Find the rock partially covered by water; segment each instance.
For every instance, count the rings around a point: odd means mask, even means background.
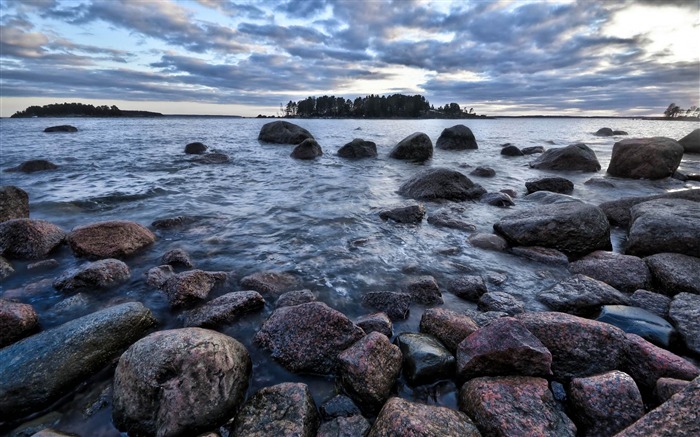
[[[569,268],[572,273],[577,273],[582,274],[603,282],[621,291],[629,293],[634,292],[635,290],[648,288],[651,282],[651,274],[645,262],[638,257],[611,252],[603,251],[596,251],[576,261],[571,263]]]
[[[669,316],[675,324],[683,339],[688,349],[699,355],[700,355],[700,295],[685,293],[680,293],[674,297],[670,305]]]
[[[428,405],[411,402],[394,396],[385,404],[370,431],[367,437],[388,437],[403,436],[428,437],[432,436],[449,437],[477,437],[481,435],[478,429],[466,414],[445,407]]]
[[[308,289],[303,289],[301,290],[297,290],[286,292],[280,295],[276,302],[276,307],[292,306],[315,301],[316,299],[316,295]]]
[[[486,193],[480,198],[480,202],[493,206],[501,207],[505,208],[510,207],[515,205],[511,196],[505,193],[501,192],[496,192],[492,193]]]
[[[193,268],[194,265],[188,253],[182,249],[179,248],[170,250],[164,254],[161,258],[161,263],[177,267]]]
[[[0,187],[0,222],[4,222],[12,219],[29,218],[29,198],[27,193],[18,187],[5,185]]]
[[[522,149],[522,153],[525,155],[530,155],[540,153],[544,153],[545,149],[543,146],[533,146],[529,147],[526,147]]]
[[[458,345],[468,336],[478,329],[476,322],[470,317],[445,308],[430,308],[425,311],[422,316],[420,322],[420,332],[430,335],[438,339],[450,352],[454,353],[457,349]]]
[[[654,137],[652,138],[636,138],[623,140],[614,144],[610,162],[606,173],[617,177],[639,179],[658,179],[671,176],[679,166],[685,149],[679,143],[672,139],[663,137]]]
[[[410,384],[415,385],[430,383],[436,380],[448,378],[454,373],[455,367],[455,357],[435,338],[429,335],[416,333],[403,333],[396,338],[395,342],[400,349],[403,356],[403,373]]]
[[[44,258],[64,241],[66,234],[61,228],[47,221],[24,218],[22,219],[13,219],[0,223],[0,254],[12,259],[36,260]]]
[[[65,272],[52,283],[57,290],[70,293],[88,289],[106,289],[115,287],[127,281],[130,277],[130,271],[128,267],[124,262],[114,259],[105,259],[86,263],[78,267]]]
[[[476,302],[481,296],[487,292],[487,288],[483,278],[481,276],[473,275],[464,275],[453,279],[448,288],[455,295],[463,299]]]
[[[418,173],[399,187],[398,193],[403,196],[419,200],[431,200],[433,201],[442,199],[446,200],[461,201],[477,199],[486,193],[486,190],[478,184],[473,183],[468,177],[457,171],[445,168],[431,168]]]
[[[58,132],[77,132],[78,130],[77,128],[71,125],[59,125],[57,126],[53,126],[45,128],[43,132],[49,133]]]
[[[238,292],[231,292],[210,301],[203,305],[188,312],[186,316],[185,326],[211,328],[215,328],[225,324],[230,324],[244,314],[262,309],[264,307],[265,301],[261,295],[254,291],[240,291]]]
[[[600,309],[604,305],[624,305],[628,303],[627,297],[616,289],[602,282],[584,275],[576,274],[560,282],[550,289],[538,293],[537,298],[539,301],[547,305],[550,309],[577,315],[589,315]]]
[[[443,227],[462,230],[465,231],[476,231],[476,226],[463,220],[461,220],[459,215],[448,210],[442,209],[430,215],[427,220],[431,225],[438,227]]]
[[[388,315],[383,312],[378,312],[376,313],[370,314],[358,317],[355,321],[356,325],[363,329],[366,334],[373,332],[377,332],[382,334],[389,338],[393,337],[393,325]]]
[[[320,302],[312,302],[304,304],[279,308],[272,313],[255,336],[256,343],[271,352],[272,357],[287,369],[293,372],[308,372],[326,374],[333,372],[337,363],[338,354],[364,336],[364,332],[344,315]]]
[[[469,128],[461,124],[444,129],[437,140],[436,145],[437,148],[447,150],[458,150],[479,149],[473,133]]]
[[[377,148],[375,142],[368,141],[357,138],[351,141],[340,148],[337,153],[339,157],[352,159],[377,157]]]
[[[474,170],[470,172],[470,175],[481,177],[495,177],[496,173],[494,169],[490,167],[480,166],[474,169]]]
[[[391,158],[421,162],[432,158],[433,152],[433,147],[432,142],[426,134],[421,132],[416,132],[401,140],[391,151],[389,155]]]
[[[201,164],[224,164],[230,162],[230,158],[227,154],[216,152],[211,153],[206,153],[196,157],[192,159],[192,161]]]
[[[700,256],[700,202],[681,199],[658,199],[639,204],[631,208],[631,224],[629,229],[625,253],[638,256],[644,256],[667,252],[679,253],[691,256]]]
[[[264,294],[278,295],[299,286],[300,282],[298,278],[287,272],[265,271],[263,272],[256,272],[241,279],[240,283],[243,288],[257,291]]]
[[[623,227],[628,227],[630,223],[630,212],[631,208],[638,204],[652,200],[676,198],[692,200],[700,203],[700,189],[688,189],[678,191],[670,192],[659,195],[635,197],[630,197],[611,201],[600,204],[600,208],[604,211],[609,220],[612,225]]]
[[[156,238],[152,232],[138,223],[122,220],[115,220],[95,223],[74,228],[67,236],[68,243],[76,256],[85,257],[92,259],[115,258],[124,258],[133,255],[154,242]]]
[[[285,121],[275,121],[263,125],[258,136],[258,140],[271,143],[284,144],[298,144],[307,139],[314,139],[313,135],[305,129],[295,124]]]
[[[602,136],[606,137],[609,136],[613,136],[613,131],[611,128],[607,127],[602,127],[604,128],[600,128],[595,134],[597,136]]]
[[[400,223],[409,223],[411,224],[420,223],[425,215],[426,211],[424,206],[420,204],[414,204],[381,211],[379,214],[380,218],[384,220],[391,220]]]
[[[410,295],[413,301],[425,305],[435,305],[443,303],[442,295],[438,285],[434,277],[430,276],[422,276],[410,279],[405,284],[403,288],[404,292]]]
[[[112,418],[117,429],[136,435],[196,435],[201,432],[213,429],[230,419],[244,398],[251,372],[251,360],[245,347],[235,339],[217,332],[198,328],[183,328],[156,332],[134,343],[121,357],[115,371],[114,384]]]
[[[531,168],[546,170],[576,171],[591,172],[596,172],[600,170],[601,166],[594,151],[583,143],[579,143],[560,148],[550,148],[529,164]]]
[[[13,172],[32,173],[41,171],[54,170],[58,168],[57,165],[47,160],[40,159],[36,160],[31,160],[23,162],[19,166],[11,168],[4,170],[7,172]]]
[[[0,280],[2,280],[8,277],[14,273],[15,273],[15,271],[13,267],[4,257],[0,256]]]
[[[39,325],[38,317],[34,309],[31,305],[0,299],[0,348],[7,346],[27,336],[37,329]]]
[[[388,291],[376,291],[366,293],[362,298],[363,305],[385,313],[392,320],[402,320],[408,317],[412,296],[408,293]]]
[[[652,273],[654,288],[670,296],[672,296],[682,292],[686,292],[700,295],[700,258],[676,253],[661,253],[643,258]]]
[[[126,348],[146,333],[155,323],[150,311],[140,303],[131,302],[112,307],[84,316],[30,337],[0,350],[0,421],[14,420],[47,407],[76,388],[88,378],[104,368]]]
[[[171,276],[164,282],[160,288],[165,292],[172,307],[180,307],[206,298],[217,282],[226,280],[227,276],[225,272],[208,272],[200,270],[191,270]]]
[[[316,140],[312,138],[308,138],[296,146],[291,153],[290,156],[295,159],[306,160],[312,160],[324,154],[320,146]]]
[[[505,314],[513,315],[521,313],[524,311],[524,303],[509,293],[497,291],[492,291],[484,294],[478,299],[478,309],[485,312],[493,311],[507,313]]]
[[[568,194],[572,193],[574,189],[574,183],[567,179],[560,177],[548,177],[526,182],[525,184],[528,194],[539,191],[548,191],[557,193]]]
[[[696,129],[684,137],[678,140],[678,143],[682,145],[684,149],[684,153],[700,153],[700,129]]]
[[[669,350],[677,334],[673,326],[666,320],[658,316],[643,309],[624,305],[606,305],[601,308],[600,314],[595,319],[619,327],[627,333],[637,334],[646,340]]]
[[[561,265],[566,266],[570,264],[567,256],[559,250],[537,246],[519,246],[511,248],[511,253],[540,263],[552,265]]]
[[[208,149],[208,147],[204,144],[200,142],[193,142],[186,145],[184,151],[185,154],[201,154],[205,153]]]
[[[625,371],[631,375],[641,389],[651,392],[655,386],[657,380],[662,377],[668,377],[686,380],[690,380],[700,375],[700,369],[691,363],[680,357],[647,341],[635,334],[626,334],[625,345],[623,349],[623,363]]]

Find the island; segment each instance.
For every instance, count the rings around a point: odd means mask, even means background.
[[[23,111],[19,111],[12,115],[11,118],[57,117],[163,117],[161,113],[147,111],[123,110],[114,105],[110,106],[105,105],[99,106],[94,106],[89,104],[77,103],[56,103],[42,106],[30,106]]]

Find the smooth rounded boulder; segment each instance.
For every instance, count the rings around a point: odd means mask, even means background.
[[[11,219],[28,218],[30,213],[29,208],[29,198],[27,193],[23,190],[15,186],[3,185],[5,186],[0,186],[0,222],[4,222]]]
[[[29,335],[37,329],[39,325],[39,321],[36,312],[32,306],[27,304],[9,301],[4,299],[0,299],[0,348],[7,346]]]
[[[39,159],[35,160],[31,160],[23,162],[19,166],[8,169],[4,171],[11,172],[34,173],[36,172],[59,169],[57,165],[47,160]]]
[[[541,178],[536,180],[528,181],[525,184],[528,194],[539,191],[547,191],[564,194],[569,194],[573,192],[574,188],[574,184],[570,180],[559,177],[547,177],[545,178]]]
[[[106,259],[90,262],[65,272],[52,283],[57,290],[65,292],[75,292],[86,289],[107,289],[121,284],[127,281],[130,277],[130,271],[128,267],[124,262],[114,259]]]
[[[437,148],[447,150],[458,150],[479,149],[474,135],[470,129],[464,125],[460,124],[444,129],[437,140],[436,145]]]
[[[642,179],[659,179],[671,176],[679,166],[685,149],[679,143],[672,139],[664,137],[653,137],[651,138],[636,138],[623,140],[614,144],[610,161],[607,171],[610,175],[623,178]]]
[[[312,160],[318,157],[323,155],[322,149],[316,140],[311,138],[308,138],[296,146],[293,150],[290,155],[292,158],[302,160]]]
[[[258,136],[258,140],[264,142],[280,144],[299,144],[307,139],[314,139],[313,135],[307,130],[293,123],[285,121],[275,121],[263,125]]]
[[[67,239],[69,245],[76,256],[92,259],[115,258],[124,258],[133,255],[154,242],[156,238],[152,232],[138,223],[122,220],[115,220],[95,223],[77,227],[68,234]]]
[[[351,141],[340,148],[337,153],[338,156],[344,158],[353,159],[377,157],[377,145],[373,142],[357,138]]]
[[[596,172],[600,170],[601,166],[594,151],[583,143],[579,143],[560,148],[550,148],[528,165],[532,168],[546,170],[576,171],[589,172]]]
[[[433,147],[432,142],[426,134],[421,132],[416,132],[401,140],[391,151],[389,155],[391,158],[403,160],[407,160],[421,162],[432,158],[433,152]]]
[[[398,191],[400,195],[418,200],[426,200],[430,201],[443,200],[463,201],[468,200],[472,200],[480,198],[486,191],[481,185],[473,183],[468,177],[457,171],[446,168],[432,168],[418,173],[402,184]]]
[[[682,199],[659,199],[638,204],[631,208],[630,215],[631,222],[624,251],[627,255],[633,255],[642,257],[659,253],[678,253],[696,257],[700,256],[700,202]]]
[[[0,223],[0,254],[11,259],[34,260],[43,259],[64,241],[66,234],[61,228],[47,221],[23,218],[21,219],[13,219]]]
[[[477,437],[481,435],[479,431],[470,418],[462,412],[444,407],[413,402],[393,396],[383,407],[369,433],[367,437],[392,437],[396,436],[429,437],[433,436],[448,437]]]
[[[682,145],[685,153],[691,153],[696,154],[700,153],[700,128],[694,130],[690,133],[684,137],[678,140],[678,143]]]
[[[186,145],[184,151],[185,154],[201,154],[205,153],[208,149],[208,147],[204,144],[200,142],[194,142]]]

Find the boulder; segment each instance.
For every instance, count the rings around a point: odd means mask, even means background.
[[[433,382],[437,380],[449,378],[454,372],[455,368],[455,357],[435,338],[429,335],[414,333],[402,333],[394,340],[403,355],[403,374],[407,380],[411,385],[419,385]]]
[[[623,292],[630,293],[640,289],[648,288],[651,282],[651,274],[645,262],[638,257],[605,251],[595,251],[577,261],[573,262],[569,265],[569,269],[572,273],[585,275],[589,277],[605,283]]]
[[[15,271],[13,267],[4,257],[0,256],[0,280],[3,280],[15,273]]]
[[[652,200],[663,199],[686,199],[700,202],[700,189],[687,189],[678,191],[670,192],[658,195],[635,197],[631,197],[605,202],[600,204],[600,208],[604,211],[611,225],[618,226],[625,228],[629,227],[631,219],[630,213],[632,206]]]
[[[416,302],[423,305],[438,305],[443,303],[442,295],[438,285],[434,277],[430,276],[422,276],[410,279],[403,285],[403,291],[411,296],[413,302]]]
[[[481,435],[478,429],[466,414],[445,407],[422,404],[408,401],[394,396],[383,407],[369,433],[367,437],[393,437],[397,436],[414,437],[431,437],[435,436],[446,437],[477,437]]]
[[[656,383],[655,389],[654,390],[658,403],[661,404],[667,401],[674,395],[680,392],[687,387],[691,383],[690,381],[682,380],[671,378],[659,378]]]
[[[680,293],[674,297],[670,305],[669,316],[677,328],[683,339],[688,349],[692,351],[696,354],[700,355],[700,295],[687,293]]]
[[[362,305],[368,307],[373,308],[386,314],[392,320],[402,320],[408,317],[412,296],[406,293],[389,291],[375,291],[364,294],[362,298]]]
[[[192,162],[203,164],[224,164],[230,162],[230,158],[227,154],[216,152],[208,153],[202,154],[192,159]]]
[[[618,136],[628,135],[628,132],[620,130],[614,130],[613,133],[614,136]]]
[[[477,307],[481,311],[487,312],[488,311],[494,311],[503,312],[509,315],[513,315],[521,313],[524,311],[524,306],[523,302],[508,293],[497,291],[492,291],[484,294],[479,298]]]
[[[337,417],[321,424],[315,437],[347,437],[366,436],[371,427],[370,423],[362,416],[360,414],[346,417]]]
[[[208,149],[208,147],[204,144],[200,142],[193,142],[186,145],[184,151],[185,154],[201,154],[205,153]]]
[[[605,136],[603,137],[613,136],[613,131],[612,129],[607,127],[602,127],[604,128],[600,128],[595,134],[597,136]]]
[[[635,138],[623,140],[615,143],[613,147],[611,158],[607,171],[610,175],[623,178],[644,179],[658,179],[671,176],[677,169],[681,161],[684,151],[683,147],[673,139],[662,137],[655,137],[651,138]]]
[[[244,399],[252,366],[248,352],[242,344],[228,336],[214,331],[198,328],[182,328],[155,332],[134,343],[120,358],[114,376],[112,418],[117,429],[135,435],[193,435],[216,428],[230,419]]]
[[[300,280],[295,276],[289,273],[284,272],[266,271],[264,272],[257,272],[242,278],[239,284],[245,289],[253,290],[264,294],[279,295],[286,291],[292,290],[300,285]]]
[[[525,184],[528,194],[539,191],[548,191],[557,193],[568,194],[572,193],[574,189],[574,183],[567,179],[560,177],[546,177],[526,182]]]
[[[276,302],[276,307],[278,308],[286,306],[292,306],[315,301],[316,297],[314,293],[307,289],[297,290],[286,292],[280,295]]]
[[[545,151],[544,147],[542,146],[533,146],[529,147],[526,147],[521,150],[524,155],[530,155],[540,153],[544,153]]]
[[[676,340],[677,332],[669,322],[662,318],[645,310],[639,308],[621,305],[606,305],[601,308],[600,314],[596,318],[597,321],[604,322],[618,327],[627,333],[635,334],[654,344],[669,350]]]
[[[569,262],[568,257],[562,252],[555,249],[536,246],[520,246],[511,248],[511,253],[533,261],[545,264],[568,266]]]
[[[448,290],[457,296],[463,299],[475,302],[478,301],[481,296],[487,292],[487,288],[483,278],[481,276],[473,275],[465,275],[461,276],[458,276],[449,283]]]
[[[495,234],[481,233],[473,233],[468,238],[468,242],[473,246],[482,249],[486,250],[499,251],[505,251],[508,247],[508,242],[504,238],[500,236]]]
[[[166,281],[160,287],[168,297],[169,302],[172,307],[180,307],[206,298],[218,281],[224,281],[227,277],[226,273],[222,272],[208,272],[200,270],[191,270],[168,277]]]
[[[457,171],[445,168],[430,168],[415,175],[399,187],[398,193],[403,196],[419,200],[427,200],[434,201],[442,199],[446,200],[461,201],[477,199],[487,191],[479,185],[474,183],[464,175]]]
[[[169,265],[163,265],[155,267],[148,270],[146,274],[146,283],[150,286],[156,288],[162,288],[166,281],[175,275],[174,269]]]
[[[696,129],[684,137],[678,140],[678,142],[684,149],[684,153],[700,153],[700,129]]]
[[[169,229],[182,227],[193,223],[198,219],[191,216],[176,216],[174,217],[155,220],[151,224],[154,228],[167,230]]]
[[[58,290],[64,292],[71,293],[89,289],[107,289],[115,287],[128,281],[131,274],[127,265],[123,262],[116,259],[105,259],[86,263],[76,268],[66,271],[53,282],[53,287]]]
[[[480,166],[478,166],[468,174],[480,177],[495,177],[496,173],[494,169],[490,167]]]
[[[28,414],[42,410],[79,387],[81,383],[107,366],[130,345],[145,334],[156,323],[150,311],[140,303],[130,302],[111,307],[70,321],[64,324],[32,336],[0,350],[0,421],[15,420]]]
[[[671,298],[667,296],[646,290],[641,289],[635,291],[629,298],[629,304],[648,311],[667,320],[671,302]]]
[[[565,147],[557,148],[550,148],[528,165],[532,168],[546,170],[569,171],[596,172],[600,170],[601,166],[594,151],[583,143],[577,143]]]
[[[35,260],[44,258],[64,241],[66,234],[61,228],[47,221],[23,218],[21,219],[13,219],[0,223],[0,254],[12,259]]]
[[[512,157],[519,156],[524,156],[524,153],[516,146],[509,143],[502,145],[502,148],[500,154],[504,156],[508,156]]]
[[[353,159],[377,157],[377,148],[375,142],[368,141],[357,138],[351,141],[340,148],[337,153],[338,157]]]
[[[312,302],[304,304],[276,309],[264,323],[254,339],[257,344],[271,352],[272,357],[287,369],[293,372],[308,372],[326,374],[333,372],[336,366],[339,354],[364,336],[364,332],[344,315],[320,302]]]
[[[262,309],[264,307],[265,301],[259,293],[254,291],[241,291],[228,293],[210,301],[205,304],[190,311],[186,315],[185,326],[194,327],[215,328],[226,324],[230,324],[244,314]]]
[[[308,138],[296,146],[292,151],[290,155],[293,159],[308,160],[312,160],[324,154],[320,146],[316,140],[312,138]]]
[[[316,406],[308,386],[302,383],[282,383],[276,385],[262,388],[247,400],[243,407],[237,415],[234,424],[230,430],[230,435],[240,437],[284,436],[315,437],[320,421]]]
[[[18,341],[31,334],[38,329],[39,325],[38,317],[32,305],[26,304],[0,299],[0,349]]]
[[[590,315],[598,310],[604,305],[624,305],[628,303],[627,297],[616,289],[602,282],[584,275],[578,274],[561,281],[549,289],[541,292],[537,294],[537,300],[543,303],[553,310],[582,316]]]
[[[388,315],[383,312],[379,312],[377,313],[369,314],[357,318],[354,323],[361,328],[367,335],[373,332],[377,332],[383,334],[388,338],[393,337],[393,325]]]
[[[162,263],[176,267],[193,268],[194,265],[188,253],[182,249],[178,248],[170,250],[164,254],[161,258]]]
[[[156,237],[151,231],[139,224],[131,221],[116,220],[95,223],[74,228],[66,237],[69,245],[76,256],[92,259],[113,258],[123,258],[131,256],[151,244],[155,242]]]
[[[421,132],[416,132],[403,139],[390,151],[389,156],[395,159],[415,161],[422,162],[432,158],[433,152],[433,146],[429,137],[425,134]]]
[[[56,126],[53,126],[45,128],[43,132],[49,133],[58,132],[76,132],[79,130],[75,127],[70,125],[60,125]]]
[[[285,121],[275,121],[263,125],[259,133],[258,140],[264,142],[282,144],[298,144],[309,138],[312,139],[314,138],[310,132],[303,128],[295,124]]]
[[[557,405],[545,379],[525,376],[507,376],[503,377],[484,377],[472,379],[463,385],[459,394],[459,409],[473,418],[482,434],[488,436],[503,436],[530,435],[559,437],[576,435],[576,427]]]
[[[653,284],[655,289],[662,292],[667,295],[672,296],[682,292],[686,292],[700,295],[700,258],[676,253],[660,253],[643,258],[651,273]]]
[[[503,207],[510,207],[515,205],[512,198],[508,194],[501,192],[496,192],[492,193],[486,193],[479,199],[481,203],[484,203],[492,206]]]
[[[410,205],[384,210],[379,213],[379,217],[384,220],[391,220],[400,223],[406,223],[413,224],[420,223],[425,215],[426,211],[424,205],[419,204]]]
[[[666,350],[656,346],[635,334],[626,334],[625,346],[623,352],[622,368],[634,379],[641,390],[650,392],[654,389],[657,379],[667,377],[686,380],[690,380],[700,375],[700,369],[688,361]]]
[[[27,193],[23,190],[14,186],[4,185],[0,187],[0,222],[4,222],[12,219],[29,218],[30,211],[29,208],[29,198]]]
[[[322,403],[319,408],[319,412],[323,420],[326,420],[339,417],[349,417],[359,415],[361,415],[361,411],[353,401],[347,396],[340,394],[334,396],[330,399]]]
[[[625,253],[638,256],[646,256],[665,252],[680,253],[691,256],[700,256],[700,202],[681,199],[659,199],[639,204],[631,208],[631,223],[625,248]]]
[[[579,434],[583,436],[612,436],[630,425],[643,416],[645,412],[641,394],[634,380],[629,375],[616,370],[602,374],[583,378],[573,378],[569,386],[569,398],[572,405],[572,416],[579,428]]]
[[[479,149],[473,133],[469,128],[461,124],[444,129],[437,140],[436,145],[437,149],[452,150],[458,150]]]
[[[472,224],[460,219],[458,215],[445,210],[440,210],[435,213],[431,213],[427,220],[429,224],[438,227],[443,227],[471,232],[476,230],[476,226]]]
[[[445,308],[430,308],[425,311],[421,317],[419,328],[421,333],[430,335],[438,339],[450,352],[455,353],[459,344],[468,336],[478,329],[476,322],[470,317]]]
[[[29,160],[22,163],[18,166],[4,170],[7,172],[14,172],[31,173],[43,171],[59,169],[57,165],[47,160],[40,159],[36,160]]]

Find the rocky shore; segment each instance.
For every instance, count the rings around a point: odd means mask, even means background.
[[[599,436],[700,435],[700,189],[689,189],[652,196],[625,198],[594,205],[572,197],[573,183],[564,177],[568,171],[596,173],[602,169],[594,151],[583,143],[526,151],[505,143],[502,153],[517,160],[536,154],[529,167],[563,173],[528,182],[523,199],[508,190],[491,193],[460,171],[432,166],[405,179],[398,192],[407,202],[382,209],[375,218],[400,226],[426,223],[465,231],[474,247],[506,252],[542,263],[567,266],[571,276],[535,293],[537,300],[548,311],[529,312],[517,297],[490,287],[494,279],[466,273],[441,284],[431,275],[412,277],[379,291],[358,290],[354,298],[367,312],[352,318],[327,303],[312,290],[302,289],[303,279],[287,271],[262,270],[246,276],[197,268],[199,260],[180,248],[159,254],[142,278],[131,274],[142,254],[152,252],[160,231],[187,225],[192,217],[155,217],[150,226],[123,219],[86,223],[69,230],[31,216],[32,201],[22,187],[0,186],[0,279],[9,278],[20,270],[55,268],[59,252],[80,260],[80,266],[57,273],[51,285],[63,300],[50,311],[61,311],[86,295],[95,295],[125,284],[138,284],[163,295],[176,322],[165,326],[143,302],[135,302],[127,294],[103,303],[100,309],[44,330],[30,290],[5,290],[0,298],[0,435],[70,436],[54,416],[67,401],[102,373],[110,381],[90,409],[107,413],[117,431],[136,436],[292,436]],[[686,154],[699,152],[700,129],[677,141],[669,138],[628,138],[615,142],[606,174],[627,179],[693,178],[698,175],[678,175],[677,168]],[[423,163],[438,153],[478,149],[477,140],[469,128],[459,125],[445,130],[435,143],[421,131],[408,136],[388,153],[392,159]],[[324,154],[311,132],[283,120],[263,125],[258,140],[290,148],[290,159],[313,160]],[[317,403],[313,386],[294,380],[275,382],[251,393],[249,387],[262,353],[293,375],[313,375],[333,381],[335,394]],[[476,233],[453,206],[474,201],[504,209],[517,203],[521,206],[493,223],[493,233]],[[457,386],[457,409],[401,398],[399,381],[413,387],[430,387],[447,380]],[[254,351],[221,330],[265,310],[271,313],[255,330]],[[231,159],[197,141],[186,145],[182,155],[193,155],[198,165],[219,165]],[[336,151],[344,159],[360,160],[377,158],[376,144],[358,138]],[[418,332],[395,332],[394,323],[406,319],[411,311],[422,311]],[[446,304],[448,295],[475,304],[474,312],[455,311]],[[613,251],[611,229],[623,229],[627,237],[621,250]],[[3,170],[26,172],[61,170],[50,163]],[[623,136],[627,133],[603,128],[597,135]],[[470,176],[493,177],[486,166]]]

